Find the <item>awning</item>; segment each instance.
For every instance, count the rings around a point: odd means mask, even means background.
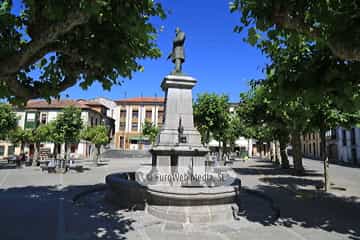
[[[128,140],[134,140],[139,141],[144,140],[148,140],[150,139],[146,136],[133,136],[128,138],[130,139]]]

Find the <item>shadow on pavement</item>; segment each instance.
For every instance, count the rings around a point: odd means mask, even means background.
[[[259,179],[261,180],[259,181],[265,182],[271,184],[279,185],[287,187],[289,187],[292,189],[298,189],[298,186],[306,187],[307,186],[312,186],[316,188],[317,189],[321,189],[323,186],[323,180],[319,179],[309,179],[298,177],[264,177]]]
[[[298,177],[292,175],[287,171],[276,167],[267,161],[268,165],[258,164],[233,169],[240,175],[258,175],[260,181],[255,190],[264,194],[272,199],[274,204],[280,209],[280,213],[278,221],[270,224],[280,224],[290,228],[296,226],[311,229],[320,229],[329,232],[335,232],[342,235],[346,238],[360,240],[360,197],[340,197],[330,193],[324,193],[323,191],[316,189],[322,187],[322,179],[316,176],[323,176],[314,171],[310,171],[310,178]],[[265,226],[269,224],[269,214],[263,218],[259,217],[259,214],[245,214],[246,220],[259,223]]]
[[[280,209],[280,216],[279,220],[285,227],[293,227],[295,224],[304,228],[321,229],[330,232],[336,232],[340,234],[347,235],[353,239],[360,239],[360,205],[359,198],[353,197],[338,197],[331,194],[322,193],[318,190],[301,190],[296,193],[295,192],[291,193],[286,189],[281,187],[260,185],[258,189],[273,199],[275,203]]]
[[[111,206],[100,197],[93,199],[81,201],[73,202],[73,197],[81,192],[97,186],[95,185],[87,185],[85,186],[71,186],[63,188],[59,188],[59,186],[41,186],[37,187],[31,186],[15,188],[0,189],[0,210],[1,214],[0,225],[1,223],[0,232],[1,239],[7,240],[20,239],[126,239],[125,234],[133,229],[132,224],[136,221],[131,218],[124,216],[124,212]]]
[[[293,171],[292,169],[283,169],[274,164],[274,165],[268,164],[270,165],[253,165],[243,168],[234,168],[235,172],[241,175],[292,175]],[[324,175],[313,170],[305,170],[304,176],[318,177],[322,177]]]

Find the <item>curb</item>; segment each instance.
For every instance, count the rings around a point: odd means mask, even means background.
[[[73,203],[75,203],[81,198],[89,194],[97,192],[105,191],[107,188],[106,184],[102,184],[92,187],[88,187],[90,188],[74,195],[72,199]]]

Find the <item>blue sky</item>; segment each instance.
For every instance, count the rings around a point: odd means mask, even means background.
[[[145,68],[144,72],[135,73],[132,80],[126,80],[122,86],[113,86],[111,91],[102,90],[101,84],[96,83],[86,90],[82,90],[79,86],[71,87],[61,95],[65,98],[92,98],[100,96],[116,99],[127,97],[148,96],[163,96],[160,84],[164,76],[171,72],[173,64],[165,59],[171,50],[175,27],[179,26],[186,34],[185,50],[186,60],[183,66],[183,72],[196,78],[198,82],[194,90],[194,97],[199,93],[211,92],[228,94],[231,101],[238,101],[240,92],[248,90],[248,80],[264,77],[262,72],[266,59],[259,50],[242,41],[245,33],[239,34],[233,32],[234,25],[239,24],[240,13],[229,13],[229,0],[162,0],[163,7],[171,12],[165,20],[155,19],[151,20],[157,28],[164,27],[156,42],[164,55],[160,59],[140,61]]]

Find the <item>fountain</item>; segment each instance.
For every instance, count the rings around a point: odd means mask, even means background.
[[[152,155],[152,166],[143,166],[135,173],[108,175],[106,181],[109,187],[107,198],[120,204],[143,206],[148,213],[165,220],[186,223],[198,223],[219,222],[232,219],[237,213],[237,203],[239,199],[240,181],[232,170],[222,167],[214,166],[214,162],[208,159],[209,151],[201,142],[201,136],[194,126],[192,102],[192,89],[196,83],[196,79],[181,72],[181,65],[184,61],[183,48],[185,34],[178,29],[172,53],[170,56],[175,64],[175,70],[163,80],[161,86],[165,94],[165,113],[164,122],[155,144],[150,151]]]

